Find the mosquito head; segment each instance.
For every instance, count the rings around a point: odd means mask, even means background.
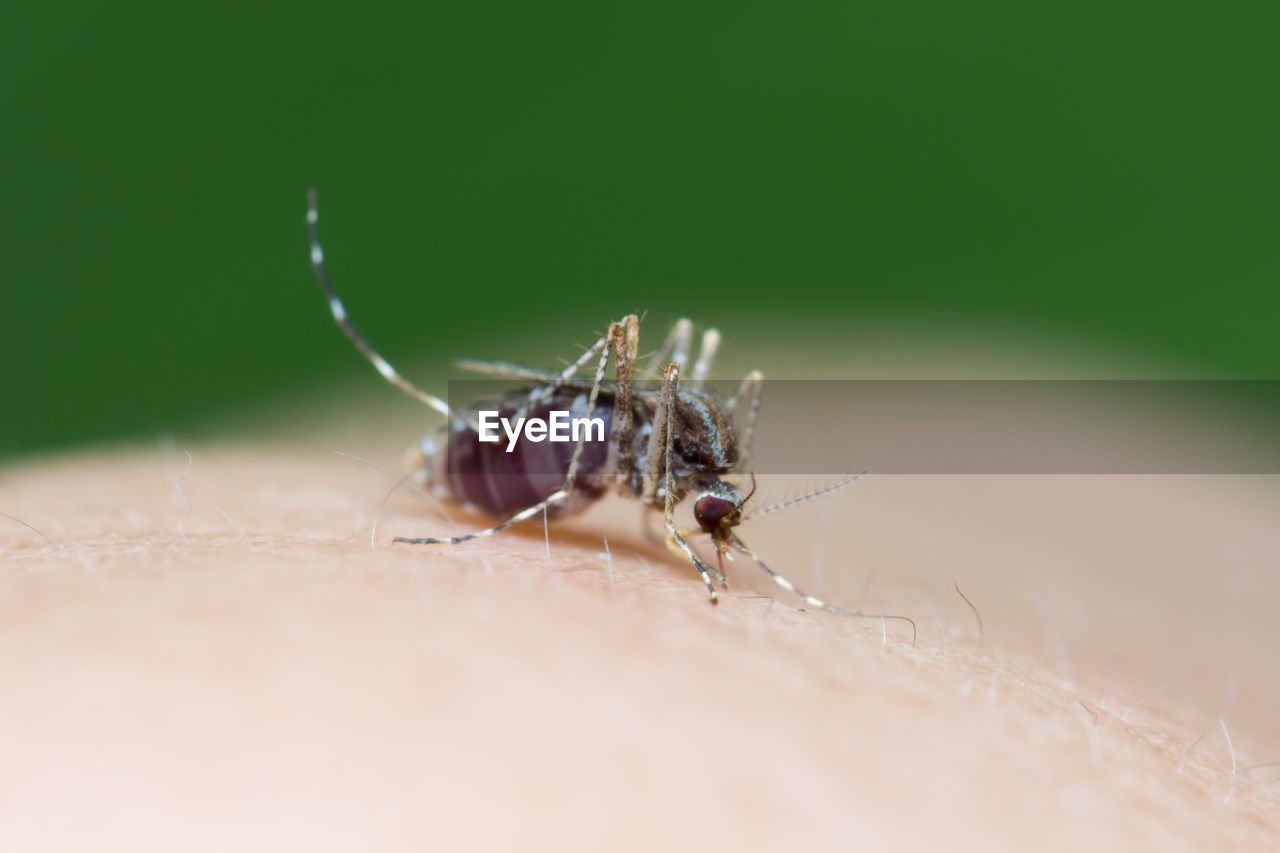
[[[738,487],[730,483],[717,479],[707,481],[700,486],[694,506],[695,520],[702,530],[712,535],[713,539],[727,541],[731,529],[741,521],[743,506],[755,492],[755,478],[752,474],[752,490],[744,497]]]

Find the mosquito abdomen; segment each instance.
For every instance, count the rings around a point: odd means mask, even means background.
[[[433,461],[433,482],[443,486],[455,499],[472,505],[491,515],[503,516],[538,503],[564,486],[575,445],[572,441],[531,441],[522,436],[508,453],[509,440],[501,430],[499,442],[482,442],[476,430],[469,425],[456,421]],[[606,490],[603,471],[608,455],[613,403],[612,395],[601,394],[590,417],[602,419],[604,426],[604,441],[586,441],[573,484],[573,497],[568,504],[560,504],[551,510],[553,515],[571,512],[602,496]],[[529,402],[527,392],[514,393],[490,408],[513,423],[521,416],[549,420],[552,411],[570,411],[574,417],[586,417],[587,394],[576,389],[558,389],[546,400],[524,411],[520,409]]]

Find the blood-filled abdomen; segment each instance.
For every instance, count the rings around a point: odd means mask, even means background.
[[[500,425],[498,442],[481,442],[477,431],[464,423],[455,423],[443,447],[438,447],[433,467],[432,482],[443,486],[455,500],[475,506],[491,515],[502,517],[537,504],[564,486],[576,442],[572,441],[530,440],[522,428],[509,452],[511,440]],[[551,507],[552,515],[580,508],[582,504],[599,498],[607,490],[602,473],[608,457],[612,423],[613,394],[601,393],[590,416],[604,421],[603,441],[598,428],[590,430],[574,481],[573,500]],[[522,414],[528,419],[537,418],[550,423],[552,411],[568,411],[570,419],[587,417],[587,392],[572,388],[557,390],[547,399]],[[478,406],[476,410],[498,411],[498,418],[506,418],[513,430],[529,398],[527,391],[512,394],[490,406]]]

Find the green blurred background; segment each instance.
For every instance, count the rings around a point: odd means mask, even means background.
[[[1275,336],[1280,235],[1280,5],[1161,2],[1047,3],[498,3],[385,6],[316,2],[292,8],[241,2],[20,4],[6,11],[0,46],[3,67],[0,234],[5,278],[3,454],[175,429],[365,369],[332,326],[308,266],[303,221],[305,189],[318,186],[329,265],[357,322],[393,361],[430,364],[459,354],[519,357],[493,342],[537,337],[558,354],[627,311],[648,308],[658,326],[681,313],[718,324],[742,348],[734,323],[800,334],[811,321],[855,335],[880,321],[1007,329],[1125,347],[1225,377],[1280,377]]]

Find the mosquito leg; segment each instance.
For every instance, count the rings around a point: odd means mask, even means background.
[[[648,506],[655,506],[662,487],[660,480],[664,458],[665,436],[669,420],[668,415],[669,408],[674,408],[674,392],[671,396],[671,401],[669,406],[667,391],[666,380],[658,394],[645,458],[646,464],[642,482],[641,497]]]
[[[344,306],[331,282],[324,263],[324,251],[319,237],[317,193],[312,189],[308,194],[307,226],[310,245],[310,258],[314,271],[326,294],[332,316],[339,327],[365,357],[387,381],[419,400],[446,417],[464,420],[474,427],[474,421],[451,408],[445,400],[419,388],[404,377],[371,346],[350,321]]]
[[[678,388],[679,367],[674,363],[668,367],[659,393],[646,453],[647,462],[641,492],[642,499],[647,506],[655,506],[660,496],[664,496],[665,524],[668,534],[666,541],[690,558],[706,580],[708,571],[722,587],[726,582],[723,572],[710,566],[698,558],[684,538],[684,533],[674,527],[674,484],[672,462],[674,439],[673,421]],[[665,482],[662,477],[664,465],[666,470]],[[716,597],[713,590],[712,598],[714,603]]]
[[[731,414],[735,412],[738,405],[748,394],[759,396],[759,389],[763,380],[763,374],[757,370],[752,370],[744,377],[735,393],[726,401],[725,408]]]
[[[654,377],[662,375],[662,371],[667,364],[674,362],[683,368],[687,360],[693,333],[693,324],[691,320],[682,318],[675,323],[663,344],[653,355],[646,366],[644,372],[647,376]]]
[[[806,604],[820,609],[839,614],[861,618],[873,618],[861,610],[849,609],[830,604],[799,589],[794,583],[765,564],[756,553],[746,546],[739,537],[733,535],[731,539],[733,545],[753,560],[779,586],[803,599]],[[913,634],[912,647],[916,646],[917,633],[915,622],[908,617],[877,614],[874,618],[894,619],[907,622],[911,625]]]
[[[545,370],[507,362],[466,359],[456,359],[452,363],[460,369],[475,373],[509,379],[533,381],[542,383],[563,382],[558,371]]]
[[[763,388],[763,374],[757,370],[753,370],[743,379],[734,395],[726,403],[727,413],[732,416],[736,411],[738,406],[744,399],[748,400],[746,414],[742,422],[742,427],[738,442],[739,465],[748,459],[755,432],[757,418],[761,403]]]
[[[601,357],[607,360],[608,352],[608,347],[614,333],[614,328],[620,324],[611,324],[608,331],[581,355],[578,359],[549,381],[539,387],[535,392],[531,394],[527,405],[521,408],[518,414],[522,416],[552,394],[556,389],[576,376],[580,370],[594,358]]]
[[[676,526],[674,518],[675,496],[675,484],[673,472],[673,425],[676,394],[678,387],[680,366],[673,362],[666,370],[660,395],[660,407],[663,412],[663,417],[655,419],[655,433],[658,422],[662,424],[663,439],[662,450],[665,469],[664,522],[671,541],[687,556],[699,573],[707,587],[712,605],[718,603],[715,581],[724,582],[723,574],[700,559],[681,534]]]
[[[629,315],[621,321],[621,327],[613,336],[615,371],[614,405],[610,446],[615,477],[616,487],[621,494],[629,494],[632,487],[636,465],[634,445],[634,416],[632,399],[639,341],[639,319],[634,315]]]
[[[563,487],[538,503],[518,512],[498,525],[471,533],[452,537],[395,537],[392,542],[408,544],[456,544],[476,539],[485,538],[506,528],[535,516],[568,498],[571,493]]]
[[[689,384],[694,388],[701,388],[709,374],[721,341],[720,333],[715,329],[708,329],[703,334]]]
[[[657,544],[666,544],[667,539],[658,531],[654,527],[652,523],[652,515],[659,511],[647,504],[642,507],[641,530],[646,539]]]

